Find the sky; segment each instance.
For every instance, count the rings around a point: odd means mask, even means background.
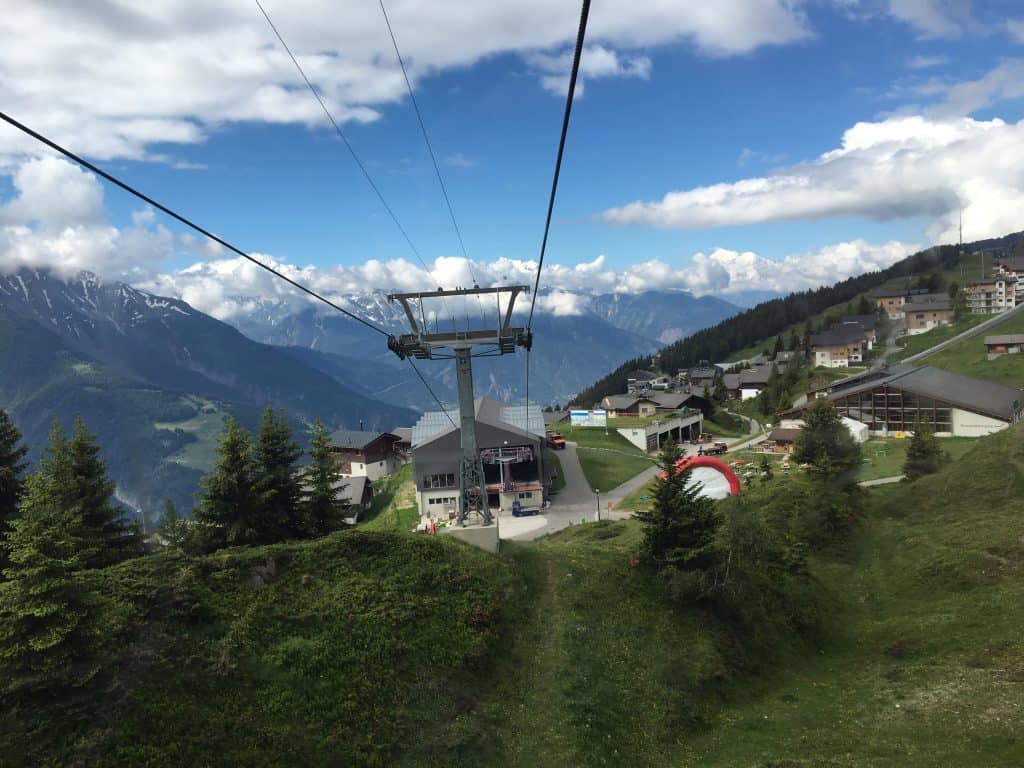
[[[370,0],[266,0],[265,7],[416,248],[406,242],[299,76],[253,0],[140,2],[41,0],[9,7],[0,18],[0,109],[104,167],[236,245],[337,298],[369,288],[400,290],[531,281],[539,251],[579,9],[574,3],[392,0],[385,2],[465,242],[468,265],[455,234],[378,4]],[[1015,0],[630,0],[594,0],[542,284],[552,292],[539,309],[568,315],[580,311],[580,294],[671,289],[735,298],[748,290],[801,290],[890,264],[924,246],[956,241],[961,210],[966,241],[1024,229],[1024,7]],[[246,296],[294,302],[291,290],[42,148],[7,125],[0,125],[0,271],[24,266],[89,271],[177,297],[226,320],[247,309]]]

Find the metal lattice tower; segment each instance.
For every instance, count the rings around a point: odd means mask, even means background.
[[[532,332],[527,328],[510,326],[516,298],[522,293],[530,293],[527,285],[501,287],[458,289],[416,293],[389,294],[388,300],[401,303],[410,325],[410,333],[389,337],[388,346],[399,358],[414,357],[421,359],[455,359],[459,401],[459,426],[461,440],[459,524],[463,526],[473,510],[478,513],[485,526],[494,522],[488,504],[482,461],[477,439],[472,368],[472,357],[513,354],[517,345],[529,350],[532,344]],[[428,316],[424,309],[424,301],[493,294],[497,306],[495,327],[459,330],[450,330],[429,332]],[[509,294],[507,307],[502,311],[501,294]]]

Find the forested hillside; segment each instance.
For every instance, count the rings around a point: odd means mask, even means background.
[[[737,351],[760,342],[768,343],[776,335],[793,325],[804,322],[819,312],[851,300],[860,294],[874,289],[895,278],[906,277],[935,268],[951,268],[959,259],[957,246],[936,246],[917,253],[882,271],[866,273],[825,287],[791,294],[783,298],[770,300],[661,349],[661,369],[670,373],[696,365],[702,361],[721,362]],[[584,406],[600,401],[604,396],[625,391],[628,373],[636,368],[649,368],[649,358],[636,358],[623,364],[609,374],[578,393],[574,401]]]

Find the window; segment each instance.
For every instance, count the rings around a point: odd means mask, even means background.
[[[456,484],[454,473],[444,473],[423,476],[423,489],[442,488],[454,488]]]
[[[520,492],[517,496],[521,499],[532,499],[533,497],[533,493],[531,492]]]
[[[428,505],[454,506],[458,500],[457,497],[436,497],[428,500]]]

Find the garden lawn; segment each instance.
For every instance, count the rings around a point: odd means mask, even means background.
[[[921,364],[933,366],[954,372],[996,382],[1012,388],[1024,388],[1024,354],[1003,355],[991,361],[987,359],[987,352],[984,342],[984,335],[996,335],[1024,333],[1024,316],[1018,315],[981,335],[961,341],[951,347],[923,360]],[[989,316],[975,316],[984,319]]]
[[[861,445],[863,462],[857,476],[858,481],[871,480],[902,475],[910,439],[874,438]],[[978,442],[978,438],[939,438],[938,443],[954,462],[972,449]]]
[[[948,340],[990,318],[990,315],[981,315],[969,314],[950,325],[938,327],[924,333],[900,337],[896,342],[900,348],[889,357],[890,362],[898,361],[923,351],[944,341]],[[983,336],[979,336],[965,341],[955,347],[974,344],[980,346],[984,358],[985,347],[982,342]],[[920,362],[924,365],[933,365],[934,356]],[[991,333],[1009,333],[1014,331],[995,329]]]

